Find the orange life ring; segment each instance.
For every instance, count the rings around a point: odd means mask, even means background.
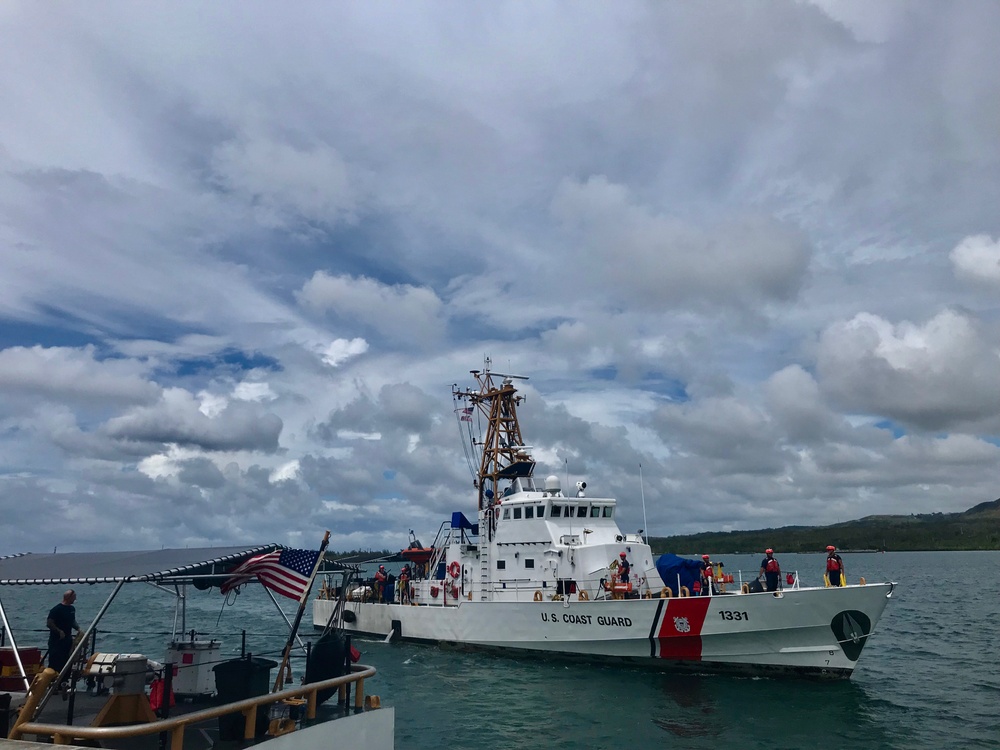
[[[459,597],[459,591],[458,587],[453,584],[451,590],[451,594],[453,598],[457,600]]]
[[[453,561],[449,566],[448,570],[451,577],[454,578],[459,578],[461,574],[461,566],[457,561]]]
[[[691,593],[687,586],[681,586],[680,589],[680,597],[688,597],[692,594]]]
[[[587,591],[583,589],[581,589],[578,594],[578,601],[589,601],[590,597]]]
[[[535,602],[539,602],[543,600],[543,596],[541,591],[540,590],[536,590],[533,595],[533,599]]]
[[[439,593],[439,588],[436,586],[431,586],[430,589],[430,593],[432,597],[433,598],[437,598],[437,597]]]

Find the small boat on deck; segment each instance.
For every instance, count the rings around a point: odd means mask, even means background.
[[[170,750],[207,750],[219,742],[251,743],[279,750],[325,750],[333,745],[378,750],[391,750],[394,742],[394,712],[364,690],[375,669],[352,661],[350,639],[329,630],[307,649],[294,647],[301,608],[294,623],[282,614],[289,629],[281,663],[245,652],[246,632],[243,625],[244,653],[237,658],[223,657],[222,642],[185,629],[188,595],[200,591],[219,597],[219,585],[255,583],[256,572],[232,578],[262,560],[279,560],[288,550],[280,544],[266,546],[93,553],[30,554],[0,558],[0,623],[5,637],[3,689],[9,692],[12,725],[0,726],[3,737],[47,743],[89,745],[129,750],[162,748],[161,737],[169,736]],[[112,584],[114,588],[89,626],[82,625],[66,664],[59,670],[40,667],[40,650],[12,631],[2,595],[8,586],[49,586],[61,590],[86,584]],[[142,654],[120,653],[115,647],[135,642],[126,635],[122,644],[98,628],[126,585],[146,584],[150,595],[175,595],[173,630],[162,664]],[[291,680],[291,660],[304,658],[302,681]],[[148,629],[149,621],[130,608],[128,617],[142,630]],[[307,583],[301,582],[303,606],[319,563]]]
[[[534,478],[535,462],[523,440],[517,411],[523,400],[514,385],[522,377],[491,372],[489,359],[483,371],[471,371],[477,385],[471,389],[453,388],[457,422],[474,454],[468,456],[477,492],[475,520],[456,510],[440,527],[425,564],[412,565],[409,579],[394,588],[375,581],[356,582],[352,574],[327,582],[313,606],[313,626],[326,627],[334,623],[351,633],[509,652],[526,652],[633,666],[773,674],[790,673],[839,678],[849,677],[895,588],[891,582],[825,588],[800,586],[797,575],[789,586],[776,592],[756,592],[719,568],[704,596],[693,596],[668,558],[655,556],[641,532],[624,533],[617,524],[618,501],[611,497],[591,496],[587,481],[577,481],[573,493],[566,492],[559,477]]]

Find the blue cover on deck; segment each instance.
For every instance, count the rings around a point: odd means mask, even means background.
[[[674,596],[679,596],[678,583],[678,575],[680,578],[680,586],[686,586],[688,590],[692,590],[694,582],[700,580],[701,561],[680,557],[673,554],[667,553],[660,556],[655,563],[657,571],[666,586],[671,589]]]
[[[452,514],[451,528],[465,529],[470,530],[471,534],[478,535],[478,523],[474,524],[467,519],[462,512],[457,512],[457,511]]]

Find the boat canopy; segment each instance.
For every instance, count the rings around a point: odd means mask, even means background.
[[[0,558],[0,585],[72,585],[129,582],[189,583],[208,577],[227,575],[232,568],[255,555],[285,549],[284,545],[272,543],[253,546],[102,552],[56,553],[27,553]],[[321,571],[356,569],[356,566],[325,558]]]

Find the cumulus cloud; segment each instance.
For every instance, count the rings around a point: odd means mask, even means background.
[[[1000,351],[995,341],[991,341],[973,318],[956,310],[944,310],[922,325],[905,321],[895,325],[876,315],[862,312],[851,319],[833,324],[824,331],[820,339],[817,360],[821,390],[842,407],[851,411],[886,417],[929,430],[949,429],[985,420],[1000,414],[1000,393],[995,386],[1000,360]]]
[[[231,402],[214,416],[209,416],[204,413],[198,400],[182,389],[172,388],[164,391],[161,401],[152,406],[135,408],[120,416],[109,419],[101,431],[114,440],[164,446],[174,444],[185,447],[194,447],[209,451],[235,451],[239,450],[273,452],[278,449],[278,440],[283,425],[281,418],[274,414],[260,411],[256,406],[243,402]]]
[[[415,340],[424,341],[440,337],[443,326],[443,303],[432,289],[402,284],[385,284],[369,277],[335,276],[319,270],[306,282],[297,296],[301,304],[320,312],[330,312],[338,316],[368,326],[398,343]]]
[[[657,308],[703,303],[719,305],[742,304],[770,299],[785,300],[794,296],[800,287],[809,257],[809,246],[802,233],[765,216],[732,217],[711,228],[701,228],[637,202],[624,185],[612,183],[604,176],[593,176],[583,183],[564,179],[550,204],[553,215],[562,225],[571,241],[586,252],[586,261],[566,270],[575,276],[589,277],[590,285],[598,280],[615,287],[616,296],[625,296],[634,304]]]
[[[149,403],[160,397],[160,387],[148,380],[147,366],[135,360],[121,359],[98,359],[95,346],[87,346],[79,349],[63,347],[46,347],[38,345],[30,347],[11,347],[0,351],[0,387],[9,394],[18,393],[66,401],[97,401],[109,403]]]
[[[1000,239],[994,240],[987,235],[976,235],[964,238],[951,252],[949,256],[954,268],[956,276],[962,279],[996,286],[1000,286]]]
[[[336,339],[326,346],[322,353],[322,358],[325,363],[332,367],[338,367],[349,360],[366,352],[369,347],[368,342],[361,338],[348,339]]]

